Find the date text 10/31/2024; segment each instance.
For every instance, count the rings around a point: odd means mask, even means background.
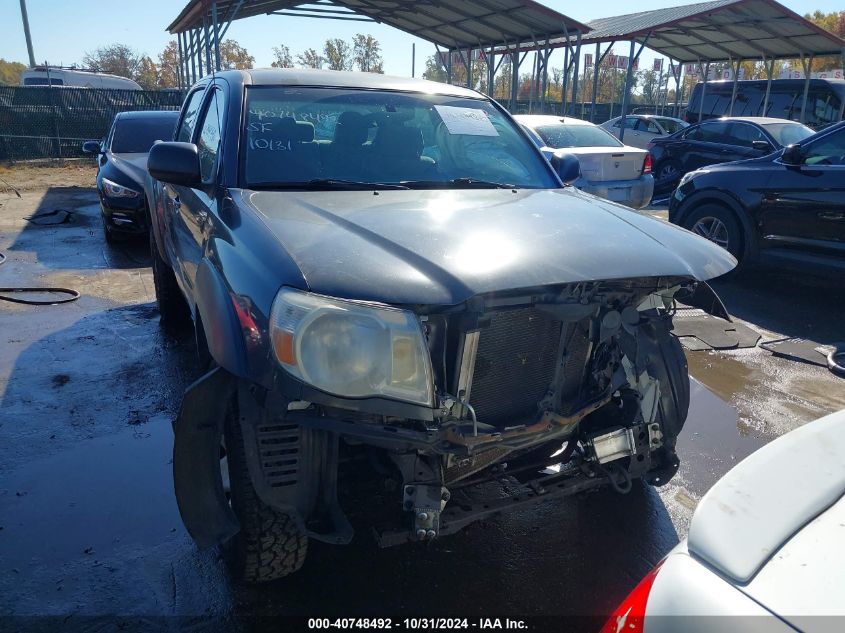
[[[391,618],[308,618],[308,630],[329,630],[333,629],[350,630],[397,630],[401,631],[422,630],[522,630],[529,628],[524,620],[507,618],[479,618],[475,619],[461,618],[404,618],[395,620]]]

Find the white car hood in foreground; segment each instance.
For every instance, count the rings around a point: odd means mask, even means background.
[[[828,549],[838,549],[839,577],[844,578],[845,527],[837,526],[845,511],[840,500],[845,494],[845,410],[812,422],[773,441],[744,460],[723,477],[702,499],[693,517],[688,538],[689,552],[738,584],[746,584],[759,573],[761,581],[758,591],[773,598],[778,595],[767,581],[781,570],[784,574],[778,582],[791,585],[794,592],[812,591],[796,582],[797,576],[784,569],[791,565],[814,565],[814,569],[805,569],[807,576],[829,576],[836,561]],[[810,558],[807,543],[823,539],[827,545]],[[845,605],[845,587],[840,581],[838,602]],[[775,611],[781,613],[780,604],[766,604]],[[824,584],[824,579],[818,577],[815,582]],[[830,509],[831,519],[823,516]],[[807,558],[798,562],[795,556]]]

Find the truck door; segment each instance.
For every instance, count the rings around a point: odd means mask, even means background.
[[[187,295],[192,296],[198,267],[203,255],[206,229],[210,218],[216,211],[217,161],[222,134],[225,100],[222,88],[213,85],[208,91],[194,133],[194,142],[198,148],[201,176],[203,186],[197,187],[177,186],[173,188],[176,194],[174,220],[175,236],[178,242],[179,256],[178,260]]]

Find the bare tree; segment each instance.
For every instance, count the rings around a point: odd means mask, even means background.
[[[326,40],[324,48],[325,60],[331,70],[349,71],[353,69],[352,53],[352,49],[348,43],[341,39],[337,38]]]
[[[372,35],[357,34],[353,39],[353,57],[355,65],[361,72],[383,73],[383,60],[381,55],[380,44]]]
[[[289,47],[284,45],[277,47],[273,47],[274,60],[271,64],[272,67],[279,68],[293,68],[294,65],[292,56]]]
[[[95,71],[108,73],[132,79],[137,75],[143,56],[127,45],[117,43],[98,48],[92,52],[86,52],[83,58],[83,65]]]
[[[319,69],[323,67],[324,60],[315,49],[309,48],[302,53],[297,55],[297,62],[302,66],[306,68],[312,68]]]

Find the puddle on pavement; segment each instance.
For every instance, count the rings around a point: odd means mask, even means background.
[[[763,379],[763,375],[757,370],[732,357],[708,352],[689,352],[687,356],[690,374],[707,386],[710,390],[723,399],[729,401],[738,394],[751,392],[755,384]]]
[[[73,448],[23,466],[5,477],[0,494],[0,563],[5,573],[12,568],[22,569],[30,565],[55,567],[79,559],[103,559],[113,556],[116,551],[154,546],[184,533],[173,494],[171,473],[172,433],[170,419],[165,416],[154,416],[147,422],[118,433],[78,443]]]
[[[759,437],[740,421],[736,410],[697,379],[691,379],[691,395],[689,412],[685,426],[677,440],[677,451],[681,461],[681,474],[690,491],[700,496],[707,490],[736,463],[766,443],[768,438]]]

